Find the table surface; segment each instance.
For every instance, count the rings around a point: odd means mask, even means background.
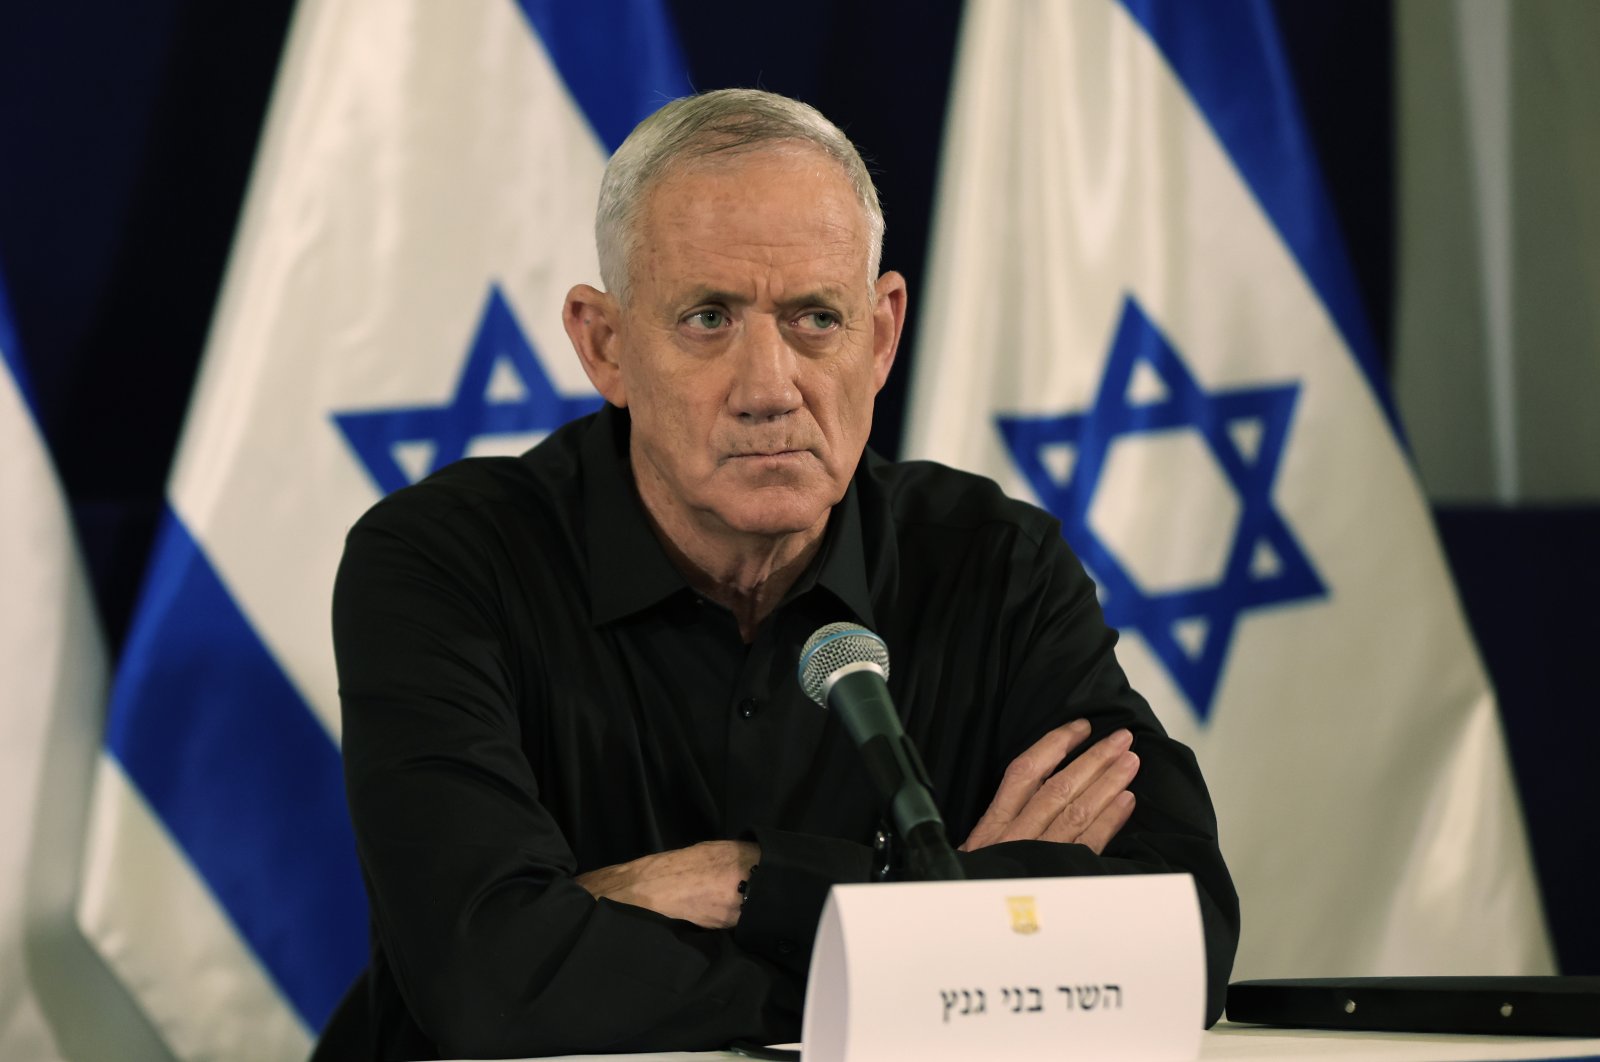
[[[1204,1062],[1289,1062],[1302,1059],[1358,1059],[1364,1062],[1498,1062],[1504,1060],[1600,1059],[1600,1039],[1514,1036],[1419,1034],[1282,1029],[1222,1022],[1202,1036],[1200,1058]],[[743,1062],[743,1056],[722,1051],[563,1056],[561,1062]]]

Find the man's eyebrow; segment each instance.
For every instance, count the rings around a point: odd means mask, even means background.
[[[782,305],[786,307],[794,307],[819,304],[833,306],[838,306],[845,297],[845,289],[834,285],[830,285],[804,292],[782,301]]]
[[[742,305],[749,302],[749,296],[707,286],[688,288],[677,301],[684,306],[705,304]],[[834,285],[809,290],[781,300],[779,305],[786,309],[816,304],[838,306],[845,297],[845,288]]]
[[[686,290],[678,301],[685,305],[696,305],[704,303],[729,304],[741,304],[747,301],[746,297],[727,291],[706,286],[701,286]]]

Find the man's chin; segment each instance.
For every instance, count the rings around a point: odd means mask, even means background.
[[[794,491],[770,488],[753,488],[729,504],[719,508],[718,515],[730,529],[742,534],[769,536],[773,537],[801,533],[820,528],[833,504],[808,492],[798,497]]]

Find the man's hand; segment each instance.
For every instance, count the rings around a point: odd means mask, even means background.
[[[576,881],[596,897],[647,908],[672,918],[683,919],[709,929],[732,928],[738,921],[743,900],[738,883],[749,879],[751,868],[759,861],[760,849],[755,843],[740,841],[707,841],[685,848],[640,857],[627,863],[600,868],[579,875]]]
[[[1008,840],[1040,840],[1081,843],[1099,854],[1130,817],[1136,799],[1127,789],[1139,766],[1138,756],[1130,751],[1131,732],[1121,729],[1105,737],[1066,767],[1057,770],[1066,755],[1090,736],[1091,728],[1086,720],[1077,720],[1048,733],[1009,764],[995,798],[959,850],[970,851]]]

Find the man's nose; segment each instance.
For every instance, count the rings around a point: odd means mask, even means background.
[[[735,374],[730,391],[729,401],[732,412],[742,417],[769,419],[794,411],[802,402],[796,379],[798,355],[789,344],[777,320],[769,314],[753,314],[748,320],[735,357]]]

